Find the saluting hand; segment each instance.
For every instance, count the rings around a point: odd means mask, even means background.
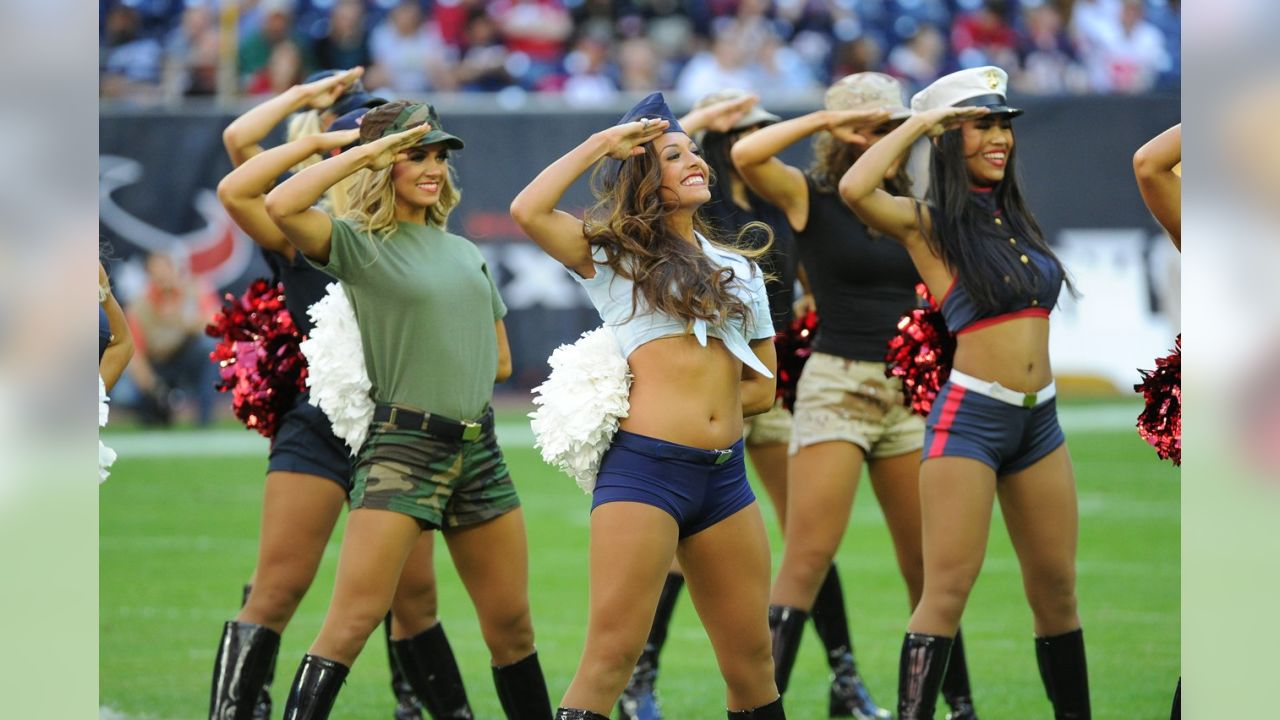
[[[614,126],[603,132],[608,144],[606,154],[613,159],[622,160],[643,154],[644,150],[642,146],[646,143],[654,141],[667,131],[669,121],[650,118]]]
[[[759,99],[757,95],[748,95],[741,97],[717,102],[702,108],[693,110],[681,119],[681,124],[687,132],[691,134],[699,130],[706,129],[721,133],[729,133],[740,119],[756,105]]]
[[[862,132],[869,127],[873,128],[889,120],[891,114],[886,110],[836,110],[828,112],[827,129],[836,139],[847,144],[851,144],[866,148],[870,143],[869,138]]]
[[[927,111],[914,116],[927,127],[926,134],[933,139],[948,131],[959,127],[964,121],[974,119],[988,114],[990,109],[982,107],[944,107]]]
[[[298,86],[304,96],[306,105],[312,109],[322,111],[330,108],[364,73],[364,69],[361,65],[349,70],[309,83]]]
[[[397,162],[408,160],[407,151],[418,143],[431,129],[429,122],[406,130],[383,137],[362,146],[368,159],[367,168],[374,170],[380,170],[388,167]]]

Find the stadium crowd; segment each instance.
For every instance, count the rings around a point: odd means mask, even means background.
[[[218,94],[220,79],[242,96],[266,96],[283,91],[316,69],[367,66],[366,86],[388,94],[411,96],[429,92],[553,92],[576,108],[608,103],[621,94],[664,90],[687,103],[724,86],[753,90],[768,100],[816,93],[836,78],[871,69],[896,76],[913,92],[955,69],[992,64],[1010,69],[1011,88],[1022,94],[1127,93],[1176,90],[1180,85],[1180,0],[673,0],[241,0],[100,0],[100,95],[149,102]]]

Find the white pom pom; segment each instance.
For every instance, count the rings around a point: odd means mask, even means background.
[[[562,345],[551,354],[549,361],[552,371],[544,383],[533,390],[536,410],[529,415],[536,446],[540,450],[544,461],[571,476],[585,493],[592,493],[602,456],[609,446],[621,420],[629,413],[629,392],[632,376],[614,335],[607,326],[584,333],[573,345]]]
[[[99,440],[99,478],[100,484],[106,480],[109,475],[109,469],[117,458],[117,453]],[[109,399],[106,393],[104,379],[99,374],[99,427],[101,428],[107,425],[109,411],[108,406]]]
[[[353,308],[339,283],[330,283],[324,298],[311,305],[307,312],[313,323],[312,332],[299,346],[308,363],[307,385],[310,390],[309,402],[320,408],[330,420],[334,434],[345,441],[354,456],[364,442],[374,411],[374,404],[370,396],[371,384],[366,368],[360,334]]]

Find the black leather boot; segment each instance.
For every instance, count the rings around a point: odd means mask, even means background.
[[[829,718],[856,718],[860,720],[888,720],[892,714],[875,703],[858,672],[849,630],[844,595],[836,566],[832,563],[816,597],[811,615],[816,630],[825,648],[831,672],[831,684],[829,694]]]
[[[392,691],[396,699],[396,707],[394,711],[394,720],[422,720],[423,703],[419,701],[407,679],[395,652],[391,635],[392,615],[388,612],[382,624],[386,646]]]
[[[942,695],[951,710],[946,716],[946,720],[979,720],[974,707],[961,631],[957,628],[941,690]]]
[[[508,720],[549,720],[553,715],[545,681],[536,651],[523,659],[511,664],[492,668],[495,687],[500,703]]]
[[[270,689],[274,679],[276,658],[273,654],[253,709],[252,720],[270,720],[272,712],[272,700],[270,694]],[[245,584],[242,588],[242,599],[240,607],[242,608],[246,605],[252,590],[252,584]]]
[[[591,711],[561,707],[557,711],[554,720],[610,720],[607,717]]]
[[[798,651],[805,623],[808,618],[808,613],[797,608],[787,606],[771,605],[769,609],[769,626],[772,638],[772,652],[775,674],[775,683],[780,694],[785,694],[789,679]]]
[[[437,622],[434,626],[413,637],[391,642],[392,655],[403,672],[403,677],[412,688],[411,694],[420,699],[433,720],[472,720],[473,716],[456,660],[441,623]]]
[[[255,706],[272,669],[279,649],[281,635],[261,625],[231,621],[225,623],[213,672],[209,716],[211,720],[252,720],[255,716]]]
[[[1180,701],[1181,679],[1179,678],[1172,705],[1170,720],[1180,720],[1181,717],[1180,712]]]
[[[334,661],[307,653],[299,666],[287,700],[283,720],[326,720],[329,716],[337,696],[349,672],[350,667]]]
[[[752,710],[736,711],[727,711],[728,720],[785,720],[782,698],[780,697],[772,702]]]
[[[1055,720],[1091,720],[1091,712],[1084,642],[1082,628],[1056,636],[1037,637],[1035,641],[1037,661],[1047,695],[1053,705]]]
[[[911,633],[906,633],[900,656],[898,711],[898,720],[933,720],[937,698],[953,641],[950,637]]]
[[[684,581],[683,575],[669,572],[661,591],[648,639],[630,679],[619,700],[618,707],[620,720],[662,720],[662,714],[656,695],[656,681],[661,650],[666,640],[669,624]]]

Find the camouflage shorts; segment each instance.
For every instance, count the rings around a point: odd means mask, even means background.
[[[518,507],[520,503],[495,435],[491,427],[475,442],[455,442],[441,439],[421,431],[400,429],[385,423],[375,423],[356,461],[349,507],[384,509],[411,515],[426,527],[443,529],[473,525],[504,514]]]

